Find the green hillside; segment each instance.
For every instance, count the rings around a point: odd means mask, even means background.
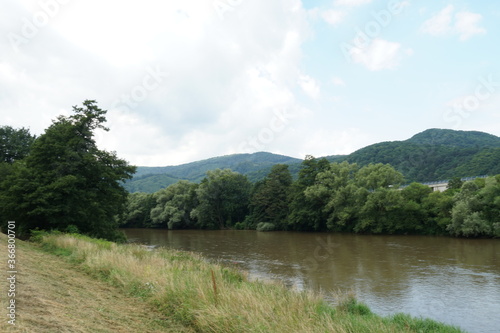
[[[471,176],[500,174],[500,138],[491,134],[475,131],[459,131],[444,129],[430,129],[415,135],[408,140],[377,143],[358,150],[349,155],[336,155],[324,156],[328,161],[333,162],[347,161],[351,163],[357,163],[362,166],[372,163],[379,163],[390,164],[399,171],[403,173],[407,182],[420,181],[420,182]],[[288,164],[291,172],[295,178],[298,173],[302,160],[296,158],[264,152],[249,154],[237,154],[212,158],[177,166],[157,167],[139,167],[137,173],[133,179],[126,183],[126,188],[131,192],[154,192],[182,179],[198,182],[204,178],[206,171],[218,168],[229,168],[245,175],[253,182],[263,179],[269,172],[272,166],[276,164]]]
[[[155,192],[182,179],[188,180],[194,182],[199,182],[204,178],[207,171],[219,168],[221,169],[228,168],[239,173],[247,175],[251,181],[256,181],[265,177],[273,165],[278,164],[295,164],[298,173],[298,167],[302,160],[296,158],[265,152],[258,152],[251,154],[238,154],[222,156],[175,166],[157,167],[139,167],[136,174],[133,179],[125,184],[125,186],[129,192]]]
[[[455,147],[468,148],[483,147],[500,148],[500,138],[491,134],[477,131],[463,131],[444,129],[429,129],[415,135],[411,138],[405,141],[409,143],[425,145],[438,145]]]
[[[437,129],[429,129],[404,141],[383,142],[363,148],[349,155],[347,161],[364,165],[371,163],[388,163],[404,174],[408,182],[415,181],[427,181],[488,174],[492,175],[500,172],[498,161],[500,160],[500,138],[490,134],[474,131],[460,131]]]

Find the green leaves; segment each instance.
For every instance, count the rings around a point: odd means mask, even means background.
[[[191,212],[196,206],[197,202],[196,191],[198,184],[192,183],[188,181],[182,180],[181,181],[155,193],[153,197],[156,202],[156,206],[151,211],[151,219],[154,226],[168,227],[168,229],[180,229],[193,227],[196,221],[190,216]]]
[[[500,176],[486,178],[485,182],[466,182],[462,187],[461,191],[454,196],[455,202],[451,212],[451,223],[447,226],[447,230],[454,236],[476,237],[480,236],[495,237],[500,237]]]
[[[3,187],[3,196],[8,204],[5,214],[30,229],[37,228],[65,230],[70,223],[82,232],[94,236],[106,238],[115,238],[117,227],[115,216],[121,212],[128,195],[121,185],[123,181],[130,179],[136,168],[131,166],[125,161],[120,159],[113,153],[99,150],[93,138],[95,129],[104,127],[106,111],[99,109],[94,101],[88,100],[83,103],[83,107],[73,107],[75,114],[68,117],[60,116],[32,145],[30,154],[23,160],[25,166],[10,175]]]
[[[315,184],[306,188],[304,192],[307,199],[323,202],[323,211],[326,215],[328,229],[334,231],[344,231],[349,232],[356,231],[372,231],[368,226],[372,224],[373,220],[368,220],[361,215],[364,211],[365,217],[370,218],[373,216],[370,207],[371,202],[367,201],[367,198],[379,189],[387,189],[391,186],[397,185],[401,182],[403,178],[401,174],[388,165],[378,164],[374,164],[359,168],[357,164],[350,164],[346,162],[340,163],[332,163],[323,171],[317,174]],[[376,230],[381,229],[377,226]],[[375,209],[378,209],[376,204]]]
[[[191,213],[191,217],[197,219],[197,224],[199,228],[214,229],[224,229],[244,220],[248,212],[248,203],[251,184],[245,176],[227,169],[218,169],[207,172],[207,176],[201,183],[196,191],[197,197],[199,204]]]
[[[35,139],[35,136],[30,134],[28,129],[22,128],[17,130],[9,126],[2,126],[0,129],[0,163],[4,162],[11,164],[15,162],[23,159],[29,154],[32,145]]]
[[[255,226],[260,223],[270,223],[274,225],[280,230],[287,229],[286,219],[289,211],[290,195],[290,191],[292,183],[292,177],[287,165],[281,164],[277,164],[272,167],[270,172],[267,176],[255,189],[250,201],[250,207],[251,213],[248,219],[251,225]]]

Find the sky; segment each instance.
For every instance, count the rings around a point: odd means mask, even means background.
[[[483,131],[500,137],[500,2],[483,0],[181,0],[176,1],[142,0],[3,0],[0,15],[0,125],[29,128],[32,133],[39,135],[60,115],[72,115],[72,107],[88,99],[95,100],[100,108],[107,110],[109,132],[97,131],[96,140],[100,148],[116,152],[119,157],[139,166],[159,166],[176,165],[223,155],[264,151],[296,157],[348,154],[368,145],[384,141],[404,140],[428,128]]]

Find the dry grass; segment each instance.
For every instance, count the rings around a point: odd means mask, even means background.
[[[320,295],[310,292],[294,292],[278,284],[273,284],[248,281],[243,274],[232,269],[209,263],[199,256],[184,252],[166,249],[151,251],[136,245],[118,245],[103,241],[65,235],[51,235],[42,237],[44,246],[53,251],[61,251],[86,271],[133,296],[146,300],[165,316],[171,318],[184,327],[189,327],[198,332],[362,332],[422,332],[422,321],[405,317],[399,320],[374,316],[367,307],[359,303],[352,297],[345,297],[335,309],[326,304]],[[426,332],[458,332],[460,331],[434,322],[425,321]],[[138,305],[128,301],[132,308]],[[74,270],[67,275],[76,275]],[[80,295],[75,295],[74,299],[79,299]]]
[[[17,318],[15,328],[7,324],[6,307],[7,284],[5,264],[1,265],[2,269],[0,286],[1,300],[0,332],[34,332],[38,333],[53,332],[193,332],[178,323],[171,321],[142,299],[128,296],[120,290],[81,271],[81,267],[48,253],[41,251],[39,247],[17,240],[17,259],[18,265],[16,302],[19,306],[16,310]],[[6,247],[7,239],[4,234],[0,234],[0,262],[6,263],[7,251]],[[91,246],[82,243],[83,249],[90,250]]]

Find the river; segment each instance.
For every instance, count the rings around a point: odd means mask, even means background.
[[[204,257],[238,267],[249,272],[251,278],[281,280],[288,286],[298,289],[310,288],[324,292],[353,290],[359,300],[369,305],[373,312],[383,316],[401,312],[434,319],[446,323],[458,326],[471,333],[500,332],[500,241],[489,239],[464,239],[422,236],[390,236],[313,233],[239,231],[229,230],[219,231],[136,229],[124,229],[129,240],[145,244],[162,246],[201,253]]]

